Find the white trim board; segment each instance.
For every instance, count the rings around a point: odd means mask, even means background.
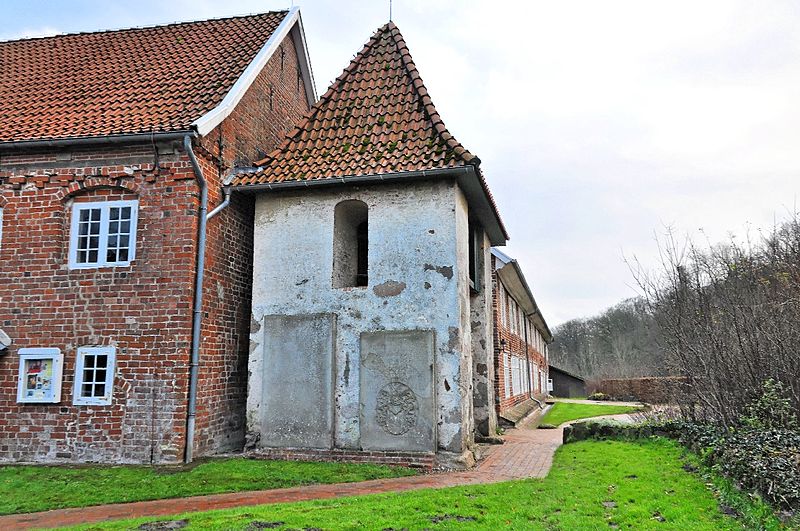
[[[220,104],[193,122],[192,126],[196,128],[199,135],[205,136],[220,124],[231,113],[285,38],[295,26],[299,23],[300,44],[303,46],[297,46],[298,42],[295,36],[293,40],[296,46],[298,55],[301,59],[300,67],[310,105],[316,101],[316,93],[313,83],[313,78],[307,52],[300,17],[299,7],[292,7],[285,17],[228,92]]]

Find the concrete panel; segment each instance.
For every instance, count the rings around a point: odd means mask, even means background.
[[[434,360],[434,332],[422,330],[367,332],[361,334],[360,399],[360,441],[362,449],[377,450],[422,451],[436,451],[435,430],[436,403],[433,382]]]
[[[270,315],[264,316],[264,340],[262,372],[262,393],[260,423],[260,446],[279,447],[331,448],[333,439],[333,370],[335,332],[335,314],[315,314],[290,316]]]

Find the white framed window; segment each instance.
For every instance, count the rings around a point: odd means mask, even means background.
[[[511,396],[511,373],[512,375],[511,366],[511,360],[512,358],[510,354],[505,355],[504,371],[505,381],[504,389],[505,393],[504,395],[506,398]]]
[[[78,348],[75,374],[73,400],[73,405],[110,405],[112,400],[113,383],[114,379],[116,350],[114,347],[107,346],[103,347],[82,347]]]
[[[138,209],[138,201],[109,201],[107,202],[74,203],[72,214],[69,259],[69,267],[73,269],[115,266],[128,266],[134,259]]]
[[[520,394],[521,386],[520,376],[521,372],[520,367],[521,361],[518,357],[513,357],[511,366],[512,370],[512,379],[511,392],[513,397]]]
[[[498,289],[500,312],[500,319],[503,326],[507,326],[506,305],[506,299],[505,290],[502,284],[498,283]]]
[[[22,403],[57,403],[61,401],[61,386],[63,363],[63,355],[59,348],[20,348],[19,353],[20,361],[19,368],[17,402]]]

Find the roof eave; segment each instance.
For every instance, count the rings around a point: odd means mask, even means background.
[[[552,333],[548,326],[523,273],[518,261],[513,259],[497,269],[498,274],[508,287],[514,286],[523,293],[512,293],[519,304],[520,301],[526,309],[526,314],[532,316],[540,331],[545,335],[545,339],[547,343],[551,343],[553,339]],[[510,265],[511,269],[506,268]]]
[[[491,245],[505,245],[507,237],[498,215],[492,203],[486,193],[480,177],[474,166],[467,165],[455,167],[438,168],[380,174],[358,175],[287,181],[235,185],[231,185],[235,174],[228,177],[225,182],[235,190],[244,193],[249,193],[353,184],[371,184],[385,182],[407,181],[413,179],[424,179],[448,177],[454,177],[465,196],[477,220],[481,223],[489,238]]]
[[[293,26],[291,33],[298,55],[300,70],[305,84],[307,100],[309,107],[312,107],[316,102],[318,98],[306,40],[302,16],[298,10],[297,24]]]
[[[84,137],[67,137],[59,138],[0,142],[0,152],[23,151],[93,145],[125,144],[129,143],[152,142],[165,142],[183,139],[186,135],[197,137],[197,132],[191,128],[182,130],[139,133],[88,136]]]
[[[293,38],[298,52],[302,57],[301,64],[301,74],[304,80],[307,95],[310,99],[310,106],[316,99],[316,94],[313,82],[313,77],[303,34],[299,8],[295,6],[290,9],[284,18],[219,104],[192,123],[199,135],[204,136],[216,128],[224,119],[228,117],[263,69],[274,53],[279,49],[280,45],[287,36],[294,32]],[[292,31],[299,23],[299,29]]]
[[[499,215],[493,203],[489,197],[488,191],[478,170],[474,165],[468,165],[469,172],[459,178],[458,182],[474,213],[476,218],[481,224],[486,232],[492,246],[502,246],[507,243],[508,237]]]

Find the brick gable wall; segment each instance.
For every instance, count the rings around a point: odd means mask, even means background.
[[[199,193],[188,158],[176,145],[158,145],[143,144],[106,148],[85,148],[64,152],[51,151],[0,156],[0,206],[4,207],[2,243],[0,247],[0,325],[14,340],[13,347],[0,356],[0,461],[174,462],[183,458]],[[230,207],[209,222],[196,444],[197,455],[242,448],[252,266],[252,197],[235,196]],[[297,68],[293,45],[286,39],[283,72],[274,56],[232,114],[196,148],[209,185],[209,209],[222,202],[221,181],[233,162],[245,160],[276,147],[283,134],[307,108],[304,87],[294,84]],[[69,270],[68,259],[71,202],[113,199],[139,199],[136,259],[129,267]],[[60,404],[17,404],[19,347],[58,347],[65,356]],[[72,392],[77,347],[92,345],[117,346],[117,367],[112,406],[72,406]],[[268,88],[273,95],[272,111],[256,104],[265,100]],[[222,157],[217,155],[222,132]]]

